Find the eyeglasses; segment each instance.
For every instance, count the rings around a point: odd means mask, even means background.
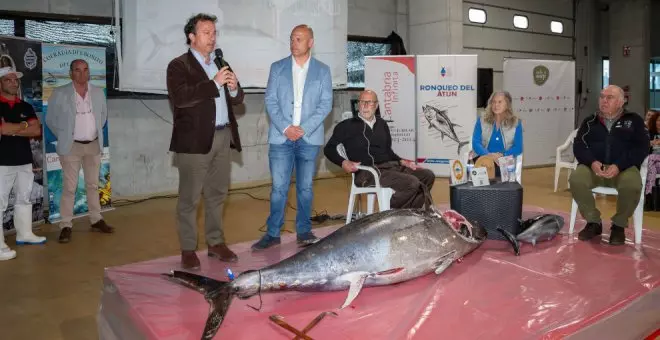
[[[360,100],[357,102],[361,105],[374,105],[378,102],[376,101],[368,101]]]

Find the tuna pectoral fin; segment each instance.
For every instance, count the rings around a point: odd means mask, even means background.
[[[229,283],[220,281],[207,277],[181,271],[175,271],[163,275],[172,281],[202,293],[210,306],[209,313],[201,340],[209,340],[213,338],[225,317],[233,296],[231,291],[231,287]]]
[[[350,286],[349,290],[348,295],[344,303],[339,309],[342,309],[348,306],[358,295],[362,288],[365,281],[369,274],[367,273],[350,273],[344,275],[343,274],[344,278],[350,282]]]
[[[501,228],[502,227],[497,227],[497,230],[501,232],[507,239],[510,242],[514,249],[516,256],[520,256],[520,246],[518,241],[514,235],[508,231]]]
[[[451,251],[443,256],[435,262],[435,274],[440,274],[446,270],[454,261],[456,257],[456,251]]]

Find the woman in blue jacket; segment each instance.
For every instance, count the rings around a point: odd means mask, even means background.
[[[522,154],[523,150],[523,133],[521,120],[515,116],[512,110],[512,99],[510,94],[506,91],[499,91],[493,93],[490,97],[485,111],[483,115],[477,119],[472,138],[473,157],[476,158],[483,156],[491,157],[496,163],[499,158],[503,156],[511,156],[516,157]]]

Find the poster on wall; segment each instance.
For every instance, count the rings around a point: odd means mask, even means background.
[[[524,165],[540,165],[555,164],[556,146],[563,144],[574,128],[575,106],[575,61],[522,59],[504,59],[503,87],[511,93],[513,110],[522,120],[523,125]]]
[[[41,42],[19,38],[0,36],[0,67],[12,66],[24,76],[20,79],[19,97],[31,105],[43,124],[42,107],[42,87]],[[32,151],[34,180],[30,199],[32,204],[32,223],[41,223],[44,218],[44,201],[43,150],[42,137],[30,139],[30,143]],[[8,205],[2,219],[3,232],[14,231],[13,217],[15,200],[15,193],[12,188],[9,197]]]
[[[470,148],[472,135],[477,115],[477,55],[422,55],[416,57],[417,125],[417,162],[422,166],[431,170],[438,176],[449,176],[449,162],[453,159],[460,159]]]
[[[415,110],[415,56],[367,56],[365,60],[365,89],[372,89],[378,96],[380,116],[388,123],[392,140],[392,147],[395,153],[405,159],[416,160],[415,139],[416,119]]]
[[[100,47],[42,44],[44,92],[43,96],[44,118],[48,113],[48,99],[55,88],[69,85],[71,81],[69,74],[70,62],[76,59],[85,59],[89,65],[90,75],[90,84],[106,89],[106,60],[105,48]],[[54,222],[60,220],[60,200],[63,182],[63,173],[56,150],[57,140],[51,131],[44,124],[44,135],[46,159],[46,172],[49,206],[49,221]],[[108,127],[106,122],[103,128],[104,145],[102,147],[102,154],[99,177],[99,198],[102,210],[107,210],[111,208],[111,188],[110,173]],[[87,200],[82,167],[79,173],[78,185],[75,193],[74,206],[74,217],[86,215],[88,211]]]

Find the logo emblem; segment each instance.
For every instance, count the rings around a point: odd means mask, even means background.
[[[455,178],[459,181],[461,181],[463,178],[465,174],[464,169],[462,162],[455,160],[453,163],[452,168]]]
[[[447,72],[444,66],[443,68],[442,66],[441,71],[440,73],[442,77],[445,77],[447,73]]]
[[[534,83],[539,86],[543,86],[549,77],[549,72],[548,68],[542,65],[538,65],[540,66],[536,66],[533,70],[533,75]]]
[[[24,60],[25,66],[27,69],[32,70],[37,66],[37,57],[36,53],[31,49],[33,48],[28,48],[24,56]]]

